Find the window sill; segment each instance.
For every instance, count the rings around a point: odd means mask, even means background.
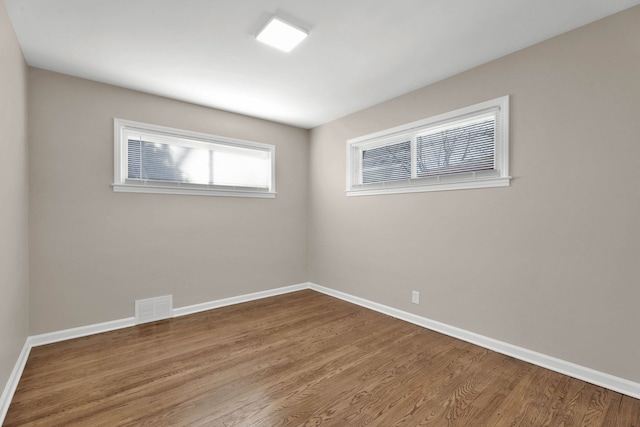
[[[393,186],[385,187],[379,187],[367,189],[363,188],[347,190],[346,195],[350,197],[355,196],[380,195],[385,194],[408,193],[422,192],[443,191],[470,189],[501,187],[505,187],[510,185],[511,177],[498,177],[500,178],[480,179],[466,181],[435,183],[424,185]]]
[[[218,189],[190,188],[171,187],[124,184],[112,184],[113,192],[136,193],[161,194],[173,194],[186,195],[209,196],[236,197],[261,198],[275,198],[277,193],[273,192],[232,189],[228,190]]]

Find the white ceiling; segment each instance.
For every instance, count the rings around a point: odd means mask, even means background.
[[[28,65],[146,92],[306,128],[313,127],[445,78],[640,3],[639,0],[172,0],[4,0]],[[290,53],[286,54],[256,41],[254,36],[273,13],[309,30],[309,37]]]

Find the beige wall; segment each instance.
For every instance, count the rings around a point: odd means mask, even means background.
[[[308,149],[308,131],[132,91],[37,69],[29,69],[29,115],[31,303],[31,335],[133,316],[135,299],[173,294],[175,308],[303,282],[307,279],[306,204]],[[276,146],[276,182],[278,194],[276,199],[114,193],[110,185],[113,181],[113,117],[272,144]]]
[[[0,1],[0,251],[0,393],[1,393],[28,335],[28,302],[29,294],[28,271],[28,239],[27,136],[26,118],[27,80],[27,67],[6,12],[4,4]]]
[[[639,6],[464,73],[317,128],[311,134],[309,247],[310,281],[631,380],[640,382],[640,340],[637,335],[640,320],[640,10]],[[511,96],[511,187],[504,188],[346,198],[345,193],[345,140],[507,94]],[[410,304],[411,289],[421,291],[421,305]]]

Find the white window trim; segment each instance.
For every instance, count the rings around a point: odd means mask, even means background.
[[[346,196],[356,196],[436,191],[501,187],[510,186],[509,165],[509,97],[508,95],[453,111],[381,131],[347,140],[346,147]],[[418,134],[423,134],[425,130],[471,117],[497,109],[496,140],[494,161],[495,171],[491,174],[483,172],[473,172],[462,174],[443,175],[425,178],[416,178],[416,145],[415,140]],[[392,141],[407,140],[409,137],[412,142],[412,179],[384,182],[370,188],[358,185],[356,178],[362,174],[362,147],[369,149],[384,145]]]
[[[218,136],[197,132],[115,118],[114,119],[114,181],[112,185],[114,192],[137,193],[194,195],[240,197],[269,198],[275,198],[277,193],[275,187],[275,145]],[[124,136],[125,131],[133,129],[150,132],[174,138],[187,138],[201,142],[219,144],[266,151],[270,154],[270,185],[268,190],[260,190],[243,187],[210,186],[203,184],[185,184],[165,185],[153,182],[141,183],[135,183],[127,182],[127,140]]]

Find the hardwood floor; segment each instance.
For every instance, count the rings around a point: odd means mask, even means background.
[[[40,347],[33,348],[5,421],[6,426],[412,426],[640,426],[640,401],[422,328],[309,290]]]

